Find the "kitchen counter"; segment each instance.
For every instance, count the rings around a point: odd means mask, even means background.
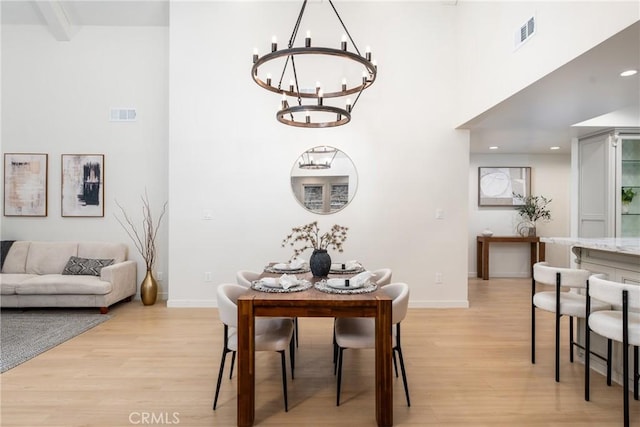
[[[560,237],[540,237],[541,242],[556,244],[565,245],[597,250],[635,255],[640,256],[640,238],[582,238]]]

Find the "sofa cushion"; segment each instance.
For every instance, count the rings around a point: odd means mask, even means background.
[[[2,273],[25,273],[26,269],[27,256],[30,245],[30,241],[15,241],[12,245],[5,259],[2,269]]]
[[[0,293],[3,295],[9,295],[16,294],[16,287],[25,281],[38,276],[37,275],[27,274],[21,274],[3,273],[0,277]]]
[[[84,258],[72,256],[67,263],[62,272],[62,275],[87,275],[100,276],[102,268],[113,264],[115,259],[102,259]]]
[[[110,282],[102,281],[99,277],[82,275],[72,276],[74,275],[46,274],[48,275],[36,276],[24,281],[16,286],[16,292],[18,295],[37,294],[90,294],[103,295],[112,291],[112,285]]]
[[[114,259],[114,263],[124,262],[127,258],[127,247],[124,243],[102,242],[78,242],[78,250],[77,257],[100,259]]]
[[[60,274],[63,270],[68,261],[71,256],[77,256],[78,242],[37,242],[35,241],[30,243],[26,266],[26,273],[35,274]]]

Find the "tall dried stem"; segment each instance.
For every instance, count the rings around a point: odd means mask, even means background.
[[[143,197],[141,195],[142,205],[142,214],[143,218],[141,231],[140,232],[122,206],[116,200],[115,202],[122,214],[123,220],[114,214],[115,218],[120,224],[131,239],[140,255],[144,258],[147,270],[152,270],[156,259],[156,240],[161,221],[165,214],[168,202],[164,203],[160,214],[155,224],[154,222],[146,189]]]

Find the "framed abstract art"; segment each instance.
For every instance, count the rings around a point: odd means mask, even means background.
[[[483,207],[513,207],[523,203],[519,200],[514,198],[514,194],[519,194],[525,197],[531,195],[531,167],[478,167],[478,206]]]
[[[62,154],[61,208],[63,217],[104,217],[104,154]]]
[[[37,153],[5,153],[4,158],[4,216],[47,216],[47,190],[48,168],[48,155]]]

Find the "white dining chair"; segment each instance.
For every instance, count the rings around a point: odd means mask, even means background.
[[[236,273],[236,280],[238,284],[247,288],[250,288],[253,281],[259,280],[261,273],[256,272],[247,270],[241,270]],[[298,321],[297,317],[292,318],[294,325],[294,335],[295,345],[297,348],[299,343],[298,338]]]
[[[629,403],[629,346],[633,346],[634,360],[634,371],[633,375],[634,387],[634,399],[639,400],[640,375],[638,370],[639,362],[640,330],[640,287],[636,284],[629,284],[606,280],[603,274],[591,275],[588,282],[588,296],[587,300],[588,316],[587,329],[607,339],[608,345],[609,361],[611,357],[611,344],[612,340],[622,343],[623,363],[623,422],[625,427],[630,426]],[[585,400],[589,402],[590,374],[590,358],[586,357],[585,362]],[[610,309],[596,311],[592,311],[592,307],[597,299],[611,305]],[[590,349],[589,333],[585,342],[586,352]],[[608,363],[607,376],[610,380],[611,368]]]
[[[289,348],[291,364],[291,375],[294,379],[294,353],[292,344],[293,324],[290,319],[281,319],[262,317],[255,319],[255,351],[275,351],[281,354],[282,376],[285,411],[288,411],[285,350]],[[216,409],[227,353],[232,353],[232,359],[230,373],[231,378],[237,347],[237,298],[248,290],[244,287],[236,284],[219,284],[217,291],[218,313],[224,329],[222,354],[213,405],[213,409]]]
[[[587,280],[591,274],[589,270],[556,267],[552,267],[546,262],[539,262],[534,264],[531,288],[532,303],[531,308],[531,363],[535,365],[535,308],[541,309],[555,314],[555,381],[559,383],[560,361],[560,322],[563,315],[569,316],[569,340],[570,360],[573,364],[574,356],[573,347],[576,346],[584,350],[584,347],[574,340],[574,332],[573,317],[586,319],[586,295],[580,294],[578,290],[586,290]],[[595,300],[592,305],[592,311],[603,310],[610,308],[608,304]],[[536,284],[540,284],[555,287],[554,291],[544,291],[536,292]],[[606,361],[605,358],[597,354],[592,354]]]
[[[241,270],[236,273],[236,283],[249,289],[253,281],[259,280],[261,273],[256,272],[247,270]]]
[[[392,270],[389,268],[383,268],[381,269],[373,270],[372,273],[374,274],[373,279],[378,287],[381,287],[390,284],[392,279]],[[335,337],[335,320],[334,318],[333,350],[334,376],[337,371],[337,366],[338,348]],[[394,352],[394,366],[398,366],[397,365]],[[396,377],[397,375],[397,367],[396,369]]]
[[[337,318],[335,322],[335,335],[338,352],[337,371],[338,375],[337,382],[337,392],[336,405],[340,406],[340,398],[343,362],[343,351],[348,348],[355,349],[375,349],[375,318]],[[400,324],[407,314],[409,298],[409,286],[405,283],[393,283],[380,288],[392,298],[392,314],[393,336],[392,349],[396,378],[398,374],[395,356],[398,353],[407,405],[411,406],[406,374],[401,344],[401,333]]]
[[[378,286],[384,286],[390,284],[392,279],[392,270],[389,268],[382,268],[372,271],[374,275],[373,279]]]

